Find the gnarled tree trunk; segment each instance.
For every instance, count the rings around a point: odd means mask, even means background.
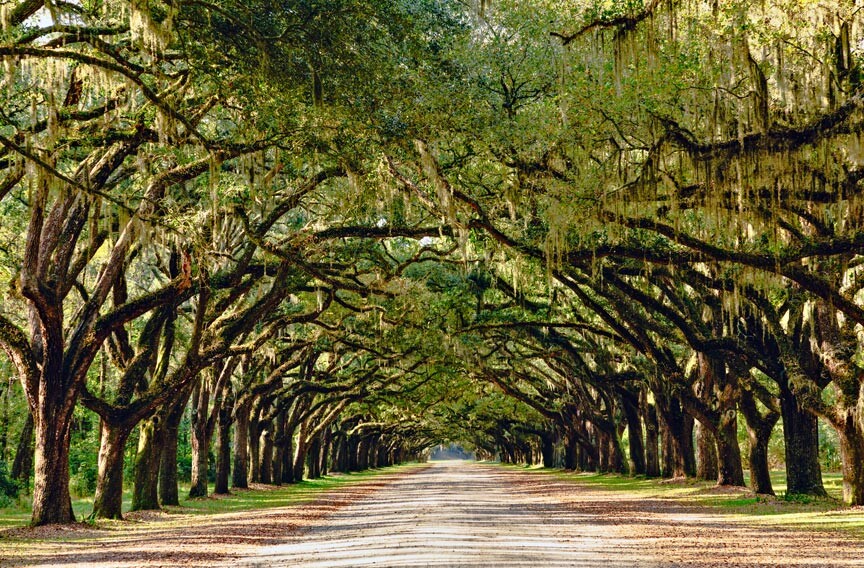
[[[93,510],[93,516],[97,518],[122,519],[124,452],[126,442],[132,429],[125,423],[116,424],[101,420],[101,438],[98,459],[98,472]]]
[[[819,460],[818,422],[816,417],[800,407],[796,398],[785,383],[780,382],[780,398],[785,446],[785,456],[788,494],[804,494],[820,496],[827,496],[823,485]]]

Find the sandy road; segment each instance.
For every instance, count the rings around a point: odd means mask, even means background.
[[[864,566],[864,543],[832,533],[798,532],[750,526],[698,509],[690,510],[676,505],[637,500],[610,493],[543,479],[497,468],[461,462],[440,462],[409,476],[402,477],[375,492],[336,511],[285,543],[261,547],[241,561],[242,566],[339,567],[476,567],[624,567],[807,566],[811,567]]]
[[[339,486],[289,506],[202,515],[182,511],[129,515],[129,521],[0,531],[0,567],[124,568],[303,567],[441,567],[708,568],[753,567],[864,568],[864,541],[844,533],[777,529],[777,517],[750,518],[725,514],[720,509],[687,504],[686,500],[653,498],[561,479],[554,475],[465,462],[443,462],[379,472],[375,477]],[[698,491],[738,497],[742,491],[706,487]],[[775,513],[784,515],[782,504]],[[857,518],[859,511],[847,511]]]

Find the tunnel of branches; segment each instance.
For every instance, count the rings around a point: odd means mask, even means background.
[[[785,468],[788,494],[824,495],[820,441],[835,440],[846,503],[864,506],[864,298],[859,281],[864,260],[862,14],[854,2],[670,0],[487,1],[427,0],[9,0],[0,4],[0,278],[0,473],[33,496],[33,524],[71,522],[70,486],[91,463],[95,517],[120,518],[124,486],[136,511],[179,503],[178,478],[189,474],[192,496],[231,491],[255,483],[276,484],[420,459],[436,444],[458,443],[480,458],[628,475],[701,478],[772,494],[771,468]]]

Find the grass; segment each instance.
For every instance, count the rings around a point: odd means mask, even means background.
[[[772,483],[777,497],[757,495],[743,488],[718,488],[715,483],[695,480],[665,480],[623,476],[615,474],[580,473],[515,466],[502,466],[510,468],[526,469],[537,474],[551,475],[560,480],[605,490],[626,493],[629,498],[670,500],[683,505],[700,506],[715,514],[751,523],[814,530],[842,530],[864,539],[864,507],[846,507],[840,500],[842,492],[842,477],[836,473],[823,473],[823,482],[829,494],[829,498],[819,498],[807,496],[792,496],[785,498],[786,480],[784,471],[772,471]]]
[[[383,473],[397,471],[412,465],[407,464],[393,467],[343,474],[330,475],[316,480],[306,480],[299,483],[263,489],[240,490],[234,491],[228,496],[212,496],[212,484],[208,489],[209,498],[187,499],[181,497],[188,493],[189,486],[180,486],[181,506],[165,508],[170,513],[182,513],[186,515],[210,515],[222,513],[266,509],[298,505],[312,501],[327,491],[348,484],[352,484],[372,478]],[[22,500],[10,507],[0,508],[0,530],[25,526],[29,523],[31,515],[31,506],[29,500]],[[73,509],[78,520],[86,518],[92,510],[93,496],[73,498]],[[126,489],[123,496],[123,512],[128,512],[131,507],[131,491]]]

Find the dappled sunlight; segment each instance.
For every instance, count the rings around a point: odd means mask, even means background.
[[[568,476],[578,484],[564,482],[560,476],[478,464],[444,462],[401,480],[327,516],[310,530],[282,544],[266,546],[245,562],[244,566],[301,566],[305,568],[372,566],[481,566],[512,567],[533,566],[570,567],[719,566],[860,566],[864,553],[863,544],[825,533],[795,533],[762,527],[742,520],[718,508],[708,508],[670,499],[669,488],[662,488],[661,497],[647,497],[627,486],[651,483],[622,478],[614,490],[584,483],[585,476]],[[826,562],[826,550],[832,550],[830,562]],[[702,490],[689,485],[687,491]]]
[[[186,506],[128,521],[34,529],[22,528],[0,532],[0,566],[119,567],[188,566],[303,567],[519,567],[632,568],[685,566],[697,568],[784,566],[819,568],[864,566],[864,542],[842,533],[812,530],[814,525],[824,529],[853,528],[864,524],[860,509],[822,511],[778,500],[758,502],[759,512],[751,515],[740,502],[747,490],[721,488],[702,482],[665,482],[606,475],[577,474],[465,462],[438,462],[425,466],[412,466],[337,477],[280,488],[262,488],[187,502]],[[16,540],[14,532],[20,531],[26,540]]]

